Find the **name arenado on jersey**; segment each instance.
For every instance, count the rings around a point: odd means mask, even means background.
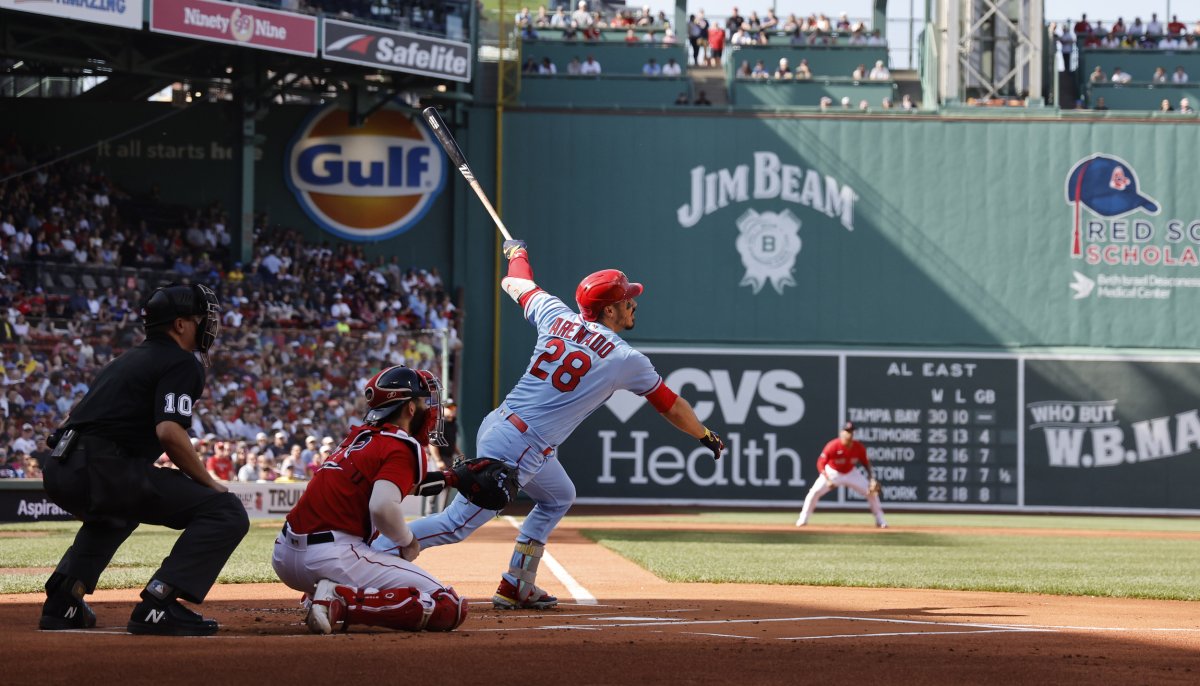
[[[590,331],[586,327],[562,317],[557,317],[548,330],[548,334],[572,341],[591,349],[601,358],[606,358],[616,346],[603,335],[597,332]]]

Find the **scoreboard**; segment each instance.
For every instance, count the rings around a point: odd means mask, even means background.
[[[972,357],[865,356],[847,355],[845,362],[845,418],[857,424],[856,438],[864,443],[878,478],[885,484],[884,501],[940,504],[1017,505],[1017,363],[1015,359]]]

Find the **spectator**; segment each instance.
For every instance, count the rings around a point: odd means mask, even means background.
[[[224,441],[217,440],[213,444],[213,454],[206,459],[206,469],[213,478],[222,481],[229,481],[234,479],[234,466],[232,458],[230,454],[230,444]]]
[[[662,66],[661,74],[665,77],[679,77],[682,73],[681,65],[677,63],[674,57],[668,58],[667,64]]]
[[[1178,111],[1182,114],[1194,114],[1195,111],[1190,104],[1189,98],[1185,97],[1181,98]]]
[[[735,72],[735,78],[752,78],[752,71],[748,60],[743,60],[741,64]]]
[[[586,29],[593,25],[593,16],[588,10],[588,4],[586,0],[579,0],[576,10],[572,13],[571,17],[578,27]]]
[[[533,57],[529,57],[522,66],[522,72],[528,74],[538,73],[538,65],[536,59]]]
[[[538,67],[538,75],[556,75],[557,71],[556,66],[551,61],[549,57],[542,57],[542,60]],[[340,298],[340,295],[335,297]]]
[[[1157,37],[1161,36],[1166,33],[1163,29],[1163,23],[1158,21],[1158,13],[1151,13],[1150,22],[1146,22],[1146,35]]]
[[[37,448],[33,425],[29,423],[24,423],[21,428],[20,435],[10,443],[10,450],[15,454],[25,454],[34,452]]]
[[[757,60],[753,69],[750,74],[751,78],[756,79],[767,79],[771,76],[765,67],[765,64],[763,60]]]
[[[582,64],[578,56],[573,56],[567,67],[567,74],[573,76],[577,76],[581,74],[581,70]]]
[[[1173,112],[1174,110],[1169,99],[1163,99],[1160,104],[1159,112]]]
[[[1114,67],[1114,71],[1111,79],[1113,83],[1120,84],[1124,84],[1129,83],[1132,79],[1131,75],[1125,72],[1124,73],[1120,67]]]
[[[868,73],[864,64],[860,64],[851,74],[852,79],[858,81],[865,80],[868,74]]]
[[[827,111],[833,104],[833,99],[827,96],[822,96],[819,102],[819,108],[823,111]]]
[[[1106,104],[1104,96],[1099,96],[1093,109],[1097,111],[1106,111],[1109,109]]]
[[[711,101],[707,98],[705,90],[701,90],[692,104],[699,106],[708,106],[712,105]]]
[[[1160,66],[1161,67],[1156,67],[1151,80],[1154,83],[1165,83],[1167,80],[1167,75],[1164,68]]]
[[[1172,15],[1171,22],[1168,23],[1167,28],[1167,32],[1169,35],[1178,37],[1186,32],[1186,27],[1184,23],[1179,21],[1177,15]]]
[[[851,109],[852,103],[850,96],[845,96],[841,98],[840,102],[842,110],[847,110]]]
[[[1181,65],[1176,67],[1171,79],[1172,83],[1186,83],[1189,81],[1189,77],[1183,66]]]
[[[691,105],[690,100],[686,91],[679,94],[674,102],[675,105]]]
[[[545,5],[538,8],[538,13],[534,19],[534,25],[538,28],[549,28],[551,25],[551,18]]]
[[[1102,83],[1107,81],[1108,77],[1099,65],[1097,65],[1089,77],[1090,83]]]
[[[1091,35],[1093,32],[1092,28],[1087,19],[1087,14],[1082,14],[1080,21],[1075,23],[1073,27],[1073,32],[1077,37],[1081,37]]]
[[[739,8],[735,6],[731,8],[731,14],[726,21],[726,27],[731,35],[741,28],[745,20],[739,13]]]
[[[636,34],[633,28],[629,28],[626,32],[624,40],[626,44],[631,44],[639,42]]]
[[[600,63],[596,61],[592,54],[588,54],[585,61],[580,68],[580,75],[600,75],[602,72]]]
[[[761,21],[760,30],[766,32],[773,32],[778,30],[779,26],[779,21],[774,8],[769,8],[767,11],[767,16]]]
[[[668,27],[664,31],[664,35],[662,40],[662,44],[667,45],[674,45],[677,41],[674,30]]]
[[[912,111],[916,109],[915,104],[909,94],[903,94],[900,105],[901,109],[905,111]]]
[[[709,64],[710,67],[720,66],[725,42],[725,35],[724,31],[719,23],[713,22],[710,26],[708,37],[708,42],[710,55]]]
[[[687,28],[689,45],[692,53],[692,64],[696,66],[701,66],[701,55],[707,44],[707,23],[703,16],[703,10],[697,14],[689,15]]]
[[[1139,17],[1137,17],[1125,33],[1135,37],[1140,37],[1145,35],[1148,33],[1146,25],[1144,25]]]
[[[563,29],[568,27],[571,20],[565,12],[565,7],[560,5],[555,11],[555,13],[551,16],[549,26],[552,28]]]
[[[780,58],[778,66],[774,73],[774,78],[777,80],[789,80],[793,79],[794,75],[790,67],[788,59],[785,57]]]
[[[874,66],[871,70],[869,76],[870,80],[890,80],[890,72],[885,65],[883,60],[877,60]]]
[[[893,103],[891,99],[887,97],[884,97],[881,102],[881,107],[885,110],[889,110],[893,109]]]
[[[807,58],[802,58],[800,64],[796,67],[795,74],[795,79],[805,79],[803,80],[811,79],[812,75]]]

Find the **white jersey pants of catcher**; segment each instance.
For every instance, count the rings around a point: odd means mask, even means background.
[[[445,588],[437,579],[413,563],[394,555],[374,550],[358,536],[338,531],[299,535],[292,532],[285,523],[285,530],[278,535],[275,542],[272,563],[274,569],[281,581],[290,588],[313,595],[319,580],[328,579],[338,584],[357,588],[390,589],[413,587],[430,595]]]
[[[886,524],[880,500],[877,494],[869,493],[869,483],[866,476],[859,469],[853,469],[849,472],[845,473],[838,472],[834,467],[827,465],[824,471],[816,480],[807,495],[800,515],[797,521],[798,527],[807,524],[809,518],[815,509],[818,500],[834,488],[841,486],[849,488],[865,498],[875,519],[877,526],[882,526]]]
[[[535,501],[535,506],[525,519],[515,540],[519,543],[537,542],[545,545],[550,534],[574,502],[576,493],[574,485],[557,459],[555,448],[544,443],[519,419],[511,419],[512,412],[502,405],[487,416],[481,424],[477,444],[477,456],[499,459],[518,468],[520,488]],[[496,516],[497,512],[474,505],[460,495],[441,513],[412,522],[409,527],[425,548],[461,541]],[[381,535],[372,544],[375,549],[396,550],[395,544]],[[516,586],[517,580],[506,572],[505,577]]]

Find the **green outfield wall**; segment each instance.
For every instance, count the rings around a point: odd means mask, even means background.
[[[559,450],[583,501],[798,506],[816,477],[815,459],[840,422],[854,419],[884,482],[885,508],[1196,513],[1200,498],[1177,485],[1200,477],[1200,392],[1195,384],[1200,286],[1200,202],[1188,153],[1200,144],[1200,127],[1155,119],[1123,122],[912,117],[754,116],[726,113],[620,114],[507,112],[503,132],[504,216],[512,232],[528,241],[537,283],[570,303],[578,278],[598,268],[619,267],[646,286],[630,341],[648,352],[666,381],[694,405],[702,421],[727,435],[730,451],[718,465],[691,439],[671,428],[639,397],[619,391]],[[517,307],[501,303],[501,392],[526,370],[535,337]],[[866,507],[852,492],[827,496],[822,507]]]

